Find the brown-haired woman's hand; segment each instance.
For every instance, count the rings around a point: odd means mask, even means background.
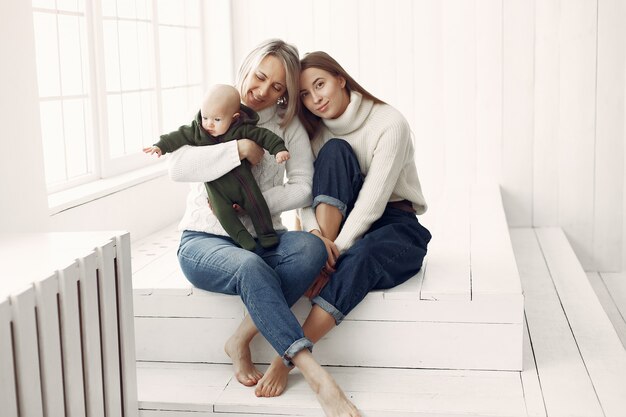
[[[236,141],[240,160],[244,160],[245,159],[249,161],[251,165],[255,165],[259,163],[262,159],[264,155],[264,149],[253,141],[248,139],[240,139]]]

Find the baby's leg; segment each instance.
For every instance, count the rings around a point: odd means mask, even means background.
[[[254,239],[241,222],[236,212],[232,207],[233,201],[220,191],[220,187],[217,187],[216,184],[208,183],[207,189],[212,209],[224,229],[235,242],[243,248],[251,251],[256,248],[256,243]]]

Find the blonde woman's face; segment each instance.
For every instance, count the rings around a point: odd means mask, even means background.
[[[262,110],[276,104],[279,98],[285,94],[286,90],[286,71],[279,59],[272,55],[268,55],[260,62],[258,66],[251,71],[245,79],[242,100],[244,104],[256,111]]]
[[[336,76],[322,69],[311,67],[301,72],[300,77],[300,97],[305,107],[315,115],[324,119],[334,119],[342,115],[346,109],[349,103],[349,96],[345,88],[346,82],[344,78],[340,76]]]

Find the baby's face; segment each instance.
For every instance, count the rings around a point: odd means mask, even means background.
[[[218,103],[206,103],[201,107],[202,126],[211,136],[219,136],[226,133],[234,119],[234,115],[229,113],[227,106],[223,106]]]

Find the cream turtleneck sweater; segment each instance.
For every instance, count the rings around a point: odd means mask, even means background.
[[[272,215],[274,230],[286,230],[281,221],[280,214],[285,211],[311,205],[311,190],[313,170],[313,158],[308,137],[301,123],[295,118],[284,130],[279,126],[280,118],[275,105],[258,113],[260,118],[258,126],[266,128],[283,138],[291,158],[283,164],[276,163],[275,157],[266,151],[263,160],[252,168],[252,172],[260,187]],[[220,144],[194,147],[186,145],[168,156],[169,177],[174,181],[191,182],[184,215],[179,224],[179,230],[200,231],[224,236],[228,235],[219,222],[207,203],[207,195],[204,183],[218,178],[240,165],[236,140]],[[252,235],[256,236],[254,228],[248,216],[242,216],[242,223]],[[285,172],[288,179],[285,183]]]
[[[360,93],[352,91],[350,97],[350,102],[344,113],[336,119],[323,119],[322,130],[310,144],[316,157],[323,145],[331,138],[345,139],[351,146],[357,158],[365,180],[355,204],[335,242],[341,254],[348,249],[369,230],[373,223],[380,218],[388,202],[406,200],[411,201],[417,214],[423,214],[427,208],[416,169],[413,144],[409,125],[405,118],[392,106],[384,104],[376,104],[368,99],[364,99]],[[309,207],[301,211],[303,229],[309,231],[319,228],[313,210]]]

